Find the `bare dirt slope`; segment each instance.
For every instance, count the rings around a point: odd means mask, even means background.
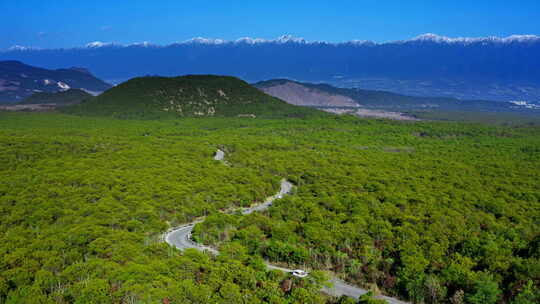
[[[261,88],[261,91],[295,105],[308,106],[339,107],[357,107],[359,104],[349,97],[341,95],[335,95],[319,90],[312,88],[310,88],[294,82],[284,82],[284,83],[273,86]]]

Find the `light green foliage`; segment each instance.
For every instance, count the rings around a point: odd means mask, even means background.
[[[353,299],[353,298],[346,296],[341,296],[336,303],[337,304],[355,304],[358,302]]]
[[[540,290],[536,288],[531,280],[529,280],[521,290],[512,303],[513,304],[530,304],[539,303],[540,301]]]
[[[494,281],[493,276],[487,273],[480,273],[478,278],[475,284],[474,293],[468,298],[468,302],[474,304],[492,304],[496,303],[501,293],[497,282]]]
[[[450,110],[431,109],[427,110],[420,110],[406,111],[406,113],[419,119],[434,120],[447,121],[470,122],[502,125],[513,126],[517,126],[526,124],[538,126],[540,125],[540,117],[538,111],[510,111],[506,110],[498,111],[487,111],[478,109],[466,111],[460,110]]]
[[[196,225],[194,229],[195,240],[204,244],[214,244],[216,245],[231,238],[229,236],[231,228],[232,230],[238,221],[238,216],[221,213],[215,213],[207,217],[204,222]]]
[[[442,286],[439,280],[436,276],[432,275],[428,275],[424,283],[424,289],[426,293],[425,298],[428,300],[425,302],[434,304],[438,303],[442,303],[446,297],[446,287]]]
[[[535,127],[503,127],[432,122],[410,123],[354,119],[350,117],[269,120],[261,119],[210,118],[144,121],[78,117],[54,114],[0,114],[0,303],[72,303],[90,298],[113,303],[219,303],[241,298],[244,303],[321,303],[327,300],[319,293],[320,279],[294,281],[292,290],[286,293],[279,287],[287,275],[263,268],[262,259],[270,259],[308,269],[331,270],[354,284],[378,286],[385,294],[442,303],[463,289],[465,301],[519,300],[532,298],[540,280],[540,188],[540,130]],[[205,215],[208,219],[196,227],[194,236],[205,243],[218,245],[224,254],[214,257],[192,250],[181,253],[158,241],[161,233],[169,228],[192,220]],[[242,216],[226,212],[260,202],[277,191],[281,177],[296,183],[295,194],[276,201],[268,211]],[[217,147],[224,148],[229,166],[211,159]]]
[[[215,258],[191,250],[181,253],[158,241],[160,234],[170,227],[190,221],[196,217],[252,204],[276,192],[280,178],[247,166],[226,166],[213,160],[212,156],[222,135],[210,130],[216,128],[231,129],[228,120],[202,121],[125,121],[102,119],[85,119],[60,115],[18,113],[0,115],[0,303],[160,303],[166,300],[172,303],[237,303],[238,299],[245,299],[245,303],[260,303],[272,298],[287,302],[293,299],[279,290],[280,278],[268,273],[259,257],[248,255],[243,245],[228,244],[224,249],[225,254]],[[305,296],[320,299],[317,288],[313,286]],[[241,125],[246,120],[238,119],[233,124]]]
[[[275,202],[267,212],[238,218],[237,227],[228,227],[227,240],[245,245],[250,254],[258,254],[271,261],[287,263],[294,267],[330,270],[345,275],[349,281],[361,285],[375,284],[386,294],[397,294],[416,302],[445,303],[460,290],[464,290],[464,298],[471,299],[481,288],[476,285],[483,272],[495,274],[493,280],[508,298],[513,298],[511,287],[502,284],[518,275],[520,281],[540,277],[538,265],[539,204],[540,134],[537,127],[505,127],[452,123],[418,123],[380,122],[343,117],[334,119],[312,121],[272,130],[272,137],[259,134],[261,141],[248,148],[248,135],[243,145],[229,156],[231,162],[244,164],[287,177],[297,184],[296,193]],[[218,230],[209,220],[201,234]]]
[[[377,299],[372,296],[374,296],[372,292],[369,292],[359,297],[358,304],[382,304],[387,303],[385,300]]]

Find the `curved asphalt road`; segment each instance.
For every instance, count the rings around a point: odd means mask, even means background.
[[[198,220],[191,223],[169,230],[164,236],[165,242],[181,250],[189,248],[210,252],[215,255],[220,254],[216,249],[196,243],[191,240],[191,234],[193,229],[196,224],[202,222],[202,220]],[[338,278],[333,278],[329,280],[333,287],[323,287],[323,292],[337,297],[344,295],[357,299],[368,291],[348,284]],[[293,186],[288,180],[282,180],[280,191],[276,194],[266,199],[264,203],[243,210],[242,214],[246,215],[258,211],[262,211],[270,207],[275,200],[283,197],[291,192]],[[394,304],[405,304],[407,303],[393,298],[384,296],[377,296],[377,298],[385,300],[389,303]],[[291,273],[293,270],[277,266],[266,262],[268,269],[278,270]],[[218,150],[215,155],[214,160],[224,161],[224,151]]]

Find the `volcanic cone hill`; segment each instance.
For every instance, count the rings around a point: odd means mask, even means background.
[[[324,115],[318,110],[291,105],[281,100],[266,94],[236,77],[205,75],[189,75],[175,78],[157,77],[146,77],[134,78],[111,89],[96,97],[74,106],[67,107],[64,111],[72,114],[85,115],[110,116],[120,118],[141,118],[184,117],[269,117],[304,117],[314,115]]]

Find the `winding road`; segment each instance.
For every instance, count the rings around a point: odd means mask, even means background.
[[[201,219],[185,225],[174,228],[165,233],[164,237],[164,241],[170,245],[182,250],[190,248],[196,249],[200,251],[207,251],[215,255],[219,255],[219,251],[213,248],[199,244],[191,240],[192,231],[195,225],[204,221]],[[337,278],[332,278],[328,281],[331,283],[331,287],[323,287],[322,291],[330,295],[339,296],[345,295],[357,299],[362,295],[368,292],[367,290],[353,286]],[[284,179],[281,182],[280,191],[273,196],[269,197],[261,204],[242,210],[242,214],[245,215],[264,210],[269,208],[276,199],[279,199],[288,194],[292,191],[293,185],[288,181]],[[384,296],[377,296],[376,298],[382,299],[391,304],[406,304],[408,303],[396,299]],[[277,266],[266,262],[267,268],[290,273],[294,270]],[[224,161],[225,154],[222,150],[218,150],[214,157],[215,160]]]

